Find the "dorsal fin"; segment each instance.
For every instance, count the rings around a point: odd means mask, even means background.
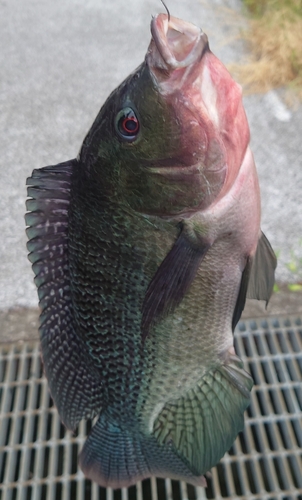
[[[142,315],[142,330],[143,340],[147,337],[150,327],[159,319],[165,317],[168,313],[172,312],[181,301],[195,277],[198,268],[207,251],[210,247],[210,243],[206,242],[198,247],[193,247],[186,237],[181,233],[172,248],[163,261],[157,270],[147,290],[143,304]]]
[[[27,228],[29,259],[32,264],[39,296],[41,312],[40,319],[40,332],[43,362],[51,393],[60,415],[65,425],[72,430],[83,417],[91,418],[100,411],[101,405],[100,389],[101,385],[97,371],[93,369],[86,353],[86,348],[83,342],[77,336],[74,328],[73,313],[70,291],[68,257],[68,214],[71,184],[71,177],[77,165],[77,160],[72,160],[67,162],[34,170],[31,176],[27,180],[29,198],[26,204],[28,212],[25,216]]]

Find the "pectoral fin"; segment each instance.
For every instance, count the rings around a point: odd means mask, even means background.
[[[193,247],[186,237],[181,233],[172,248],[163,261],[156,272],[147,290],[142,309],[142,335],[144,340],[147,337],[150,327],[158,320],[174,310],[181,301],[195,277],[197,270],[210,246],[211,245],[206,242],[198,247]]]

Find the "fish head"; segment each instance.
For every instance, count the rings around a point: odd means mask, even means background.
[[[194,25],[160,13],[152,19],[151,28],[152,38],[143,64],[114,91],[106,102],[85,141],[82,150],[82,163],[87,165],[90,161],[90,170],[108,192],[137,211],[147,214],[167,217],[190,214],[208,207],[226,193],[236,178],[249,141],[249,130],[241,98],[241,89],[223,65],[210,51],[206,34]]]

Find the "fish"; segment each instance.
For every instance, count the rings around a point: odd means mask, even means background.
[[[260,226],[261,211],[259,183],[252,153],[249,146],[250,132],[242,101],[241,88],[210,49],[206,34],[197,26],[167,14],[159,13],[151,20],[151,40],[144,61],[106,100],[85,138],[77,158],[35,170],[27,180],[28,193],[26,218],[29,256],[35,276],[40,308],[40,334],[43,363],[51,394],[62,421],[68,429],[74,430],[82,419],[96,419],[79,456],[79,464],[86,477],[105,487],[122,488],[152,476],[182,480],[196,486],[206,486],[205,474],[218,463],[244,426],[244,412],[248,406],[253,382],[234,350],[234,331],[248,297],[268,302],[273,289],[276,257]]]

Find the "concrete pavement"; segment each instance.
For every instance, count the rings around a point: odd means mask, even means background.
[[[24,217],[26,193],[25,181],[33,169],[49,164],[53,164],[75,157],[87,131],[108,94],[143,60],[150,38],[149,26],[151,15],[164,10],[159,0],[104,1],[99,0],[0,0],[0,66],[1,70],[0,115],[0,146],[1,150],[0,183],[1,187],[0,206],[1,229],[0,248],[0,309],[4,312],[13,307],[37,307],[37,296],[30,265],[27,259]],[[276,92],[263,95],[246,96],[244,100],[251,128],[252,144],[261,183],[263,211],[262,227],[274,247],[280,254],[277,278],[283,282],[301,279],[301,273],[293,276],[285,266],[291,259],[291,252],[302,258],[302,225],[301,204],[302,182],[302,142],[301,138],[302,106],[294,110],[288,110]],[[227,0],[169,0],[170,13],[201,26],[208,35],[213,52],[226,64],[237,61],[244,55],[245,47],[238,35],[246,20],[240,15],[240,0]]]

